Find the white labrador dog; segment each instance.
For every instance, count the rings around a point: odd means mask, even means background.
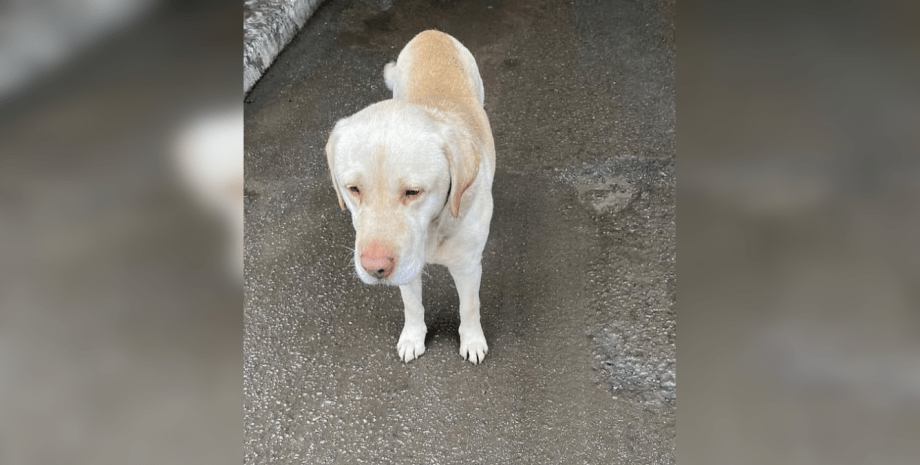
[[[393,91],[393,98],[372,105],[336,123],[326,146],[327,160],[341,209],[349,208],[356,233],[354,259],[357,275],[367,284],[399,285],[405,308],[405,324],[396,346],[400,358],[406,363],[424,354],[426,330],[422,300],[421,272],[427,262],[448,267],[459,294],[461,356],[477,365],[489,351],[480,323],[481,256],[488,237],[493,207],[491,189],[495,168],[495,148],[487,116],[483,108],[484,94],[482,81],[472,54],[457,39],[432,29],[419,34],[408,43],[395,61],[384,67],[385,84]]]

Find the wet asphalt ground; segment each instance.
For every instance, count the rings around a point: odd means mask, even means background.
[[[329,1],[322,5],[245,98],[246,192],[244,384],[244,463],[674,463],[676,399],[675,44],[674,2],[460,2],[411,0],[404,2]],[[428,331],[425,355],[407,365],[399,361],[395,346],[404,320],[399,288],[362,285],[351,268],[354,234],[348,213],[340,211],[329,179],[323,148],[334,122],[388,96],[381,70],[416,33],[433,27],[455,36],[474,54],[482,76],[497,155],[491,235],[483,255],[482,322],[490,353],[477,367],[459,357],[457,295],[447,269],[430,265],[422,284]]]

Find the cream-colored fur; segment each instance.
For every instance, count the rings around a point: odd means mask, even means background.
[[[431,30],[420,33],[405,46],[395,62],[385,65],[384,78],[394,98],[379,102],[337,122],[325,147],[334,188],[341,208],[350,210],[356,234],[354,258],[357,274],[364,283],[399,285],[405,306],[405,324],[397,344],[398,355],[407,363],[424,353],[426,330],[421,294],[421,272],[426,263],[445,265],[454,279],[460,302],[460,355],[477,365],[489,351],[480,323],[481,256],[488,236],[493,207],[491,189],[495,168],[494,142],[483,106],[484,95],[482,83],[473,55],[459,42],[447,34]]]

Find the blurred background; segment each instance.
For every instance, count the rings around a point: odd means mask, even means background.
[[[920,5],[916,2],[780,2],[678,3],[678,168],[678,460],[690,464],[916,464],[920,453],[920,250],[920,93]]]
[[[229,463],[242,455],[242,300],[239,237],[242,195],[235,156],[242,160],[241,38],[240,5],[215,1],[0,1],[0,463]],[[682,3],[678,5],[679,88],[679,364],[678,460],[695,464],[915,463],[920,451],[920,250],[914,243],[920,235],[920,68],[920,6],[904,0],[889,2]]]
[[[98,0],[0,1],[0,464],[67,463],[231,463],[239,460],[242,449],[242,168],[241,5],[214,1]]]

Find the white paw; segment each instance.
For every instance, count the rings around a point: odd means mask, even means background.
[[[481,328],[478,324],[472,328],[460,328],[460,356],[474,364],[481,363],[488,351],[488,347],[483,333]]]
[[[406,363],[421,356],[426,351],[424,341],[427,330],[424,324],[420,326],[406,324],[403,329],[397,344],[397,348],[400,359]]]

